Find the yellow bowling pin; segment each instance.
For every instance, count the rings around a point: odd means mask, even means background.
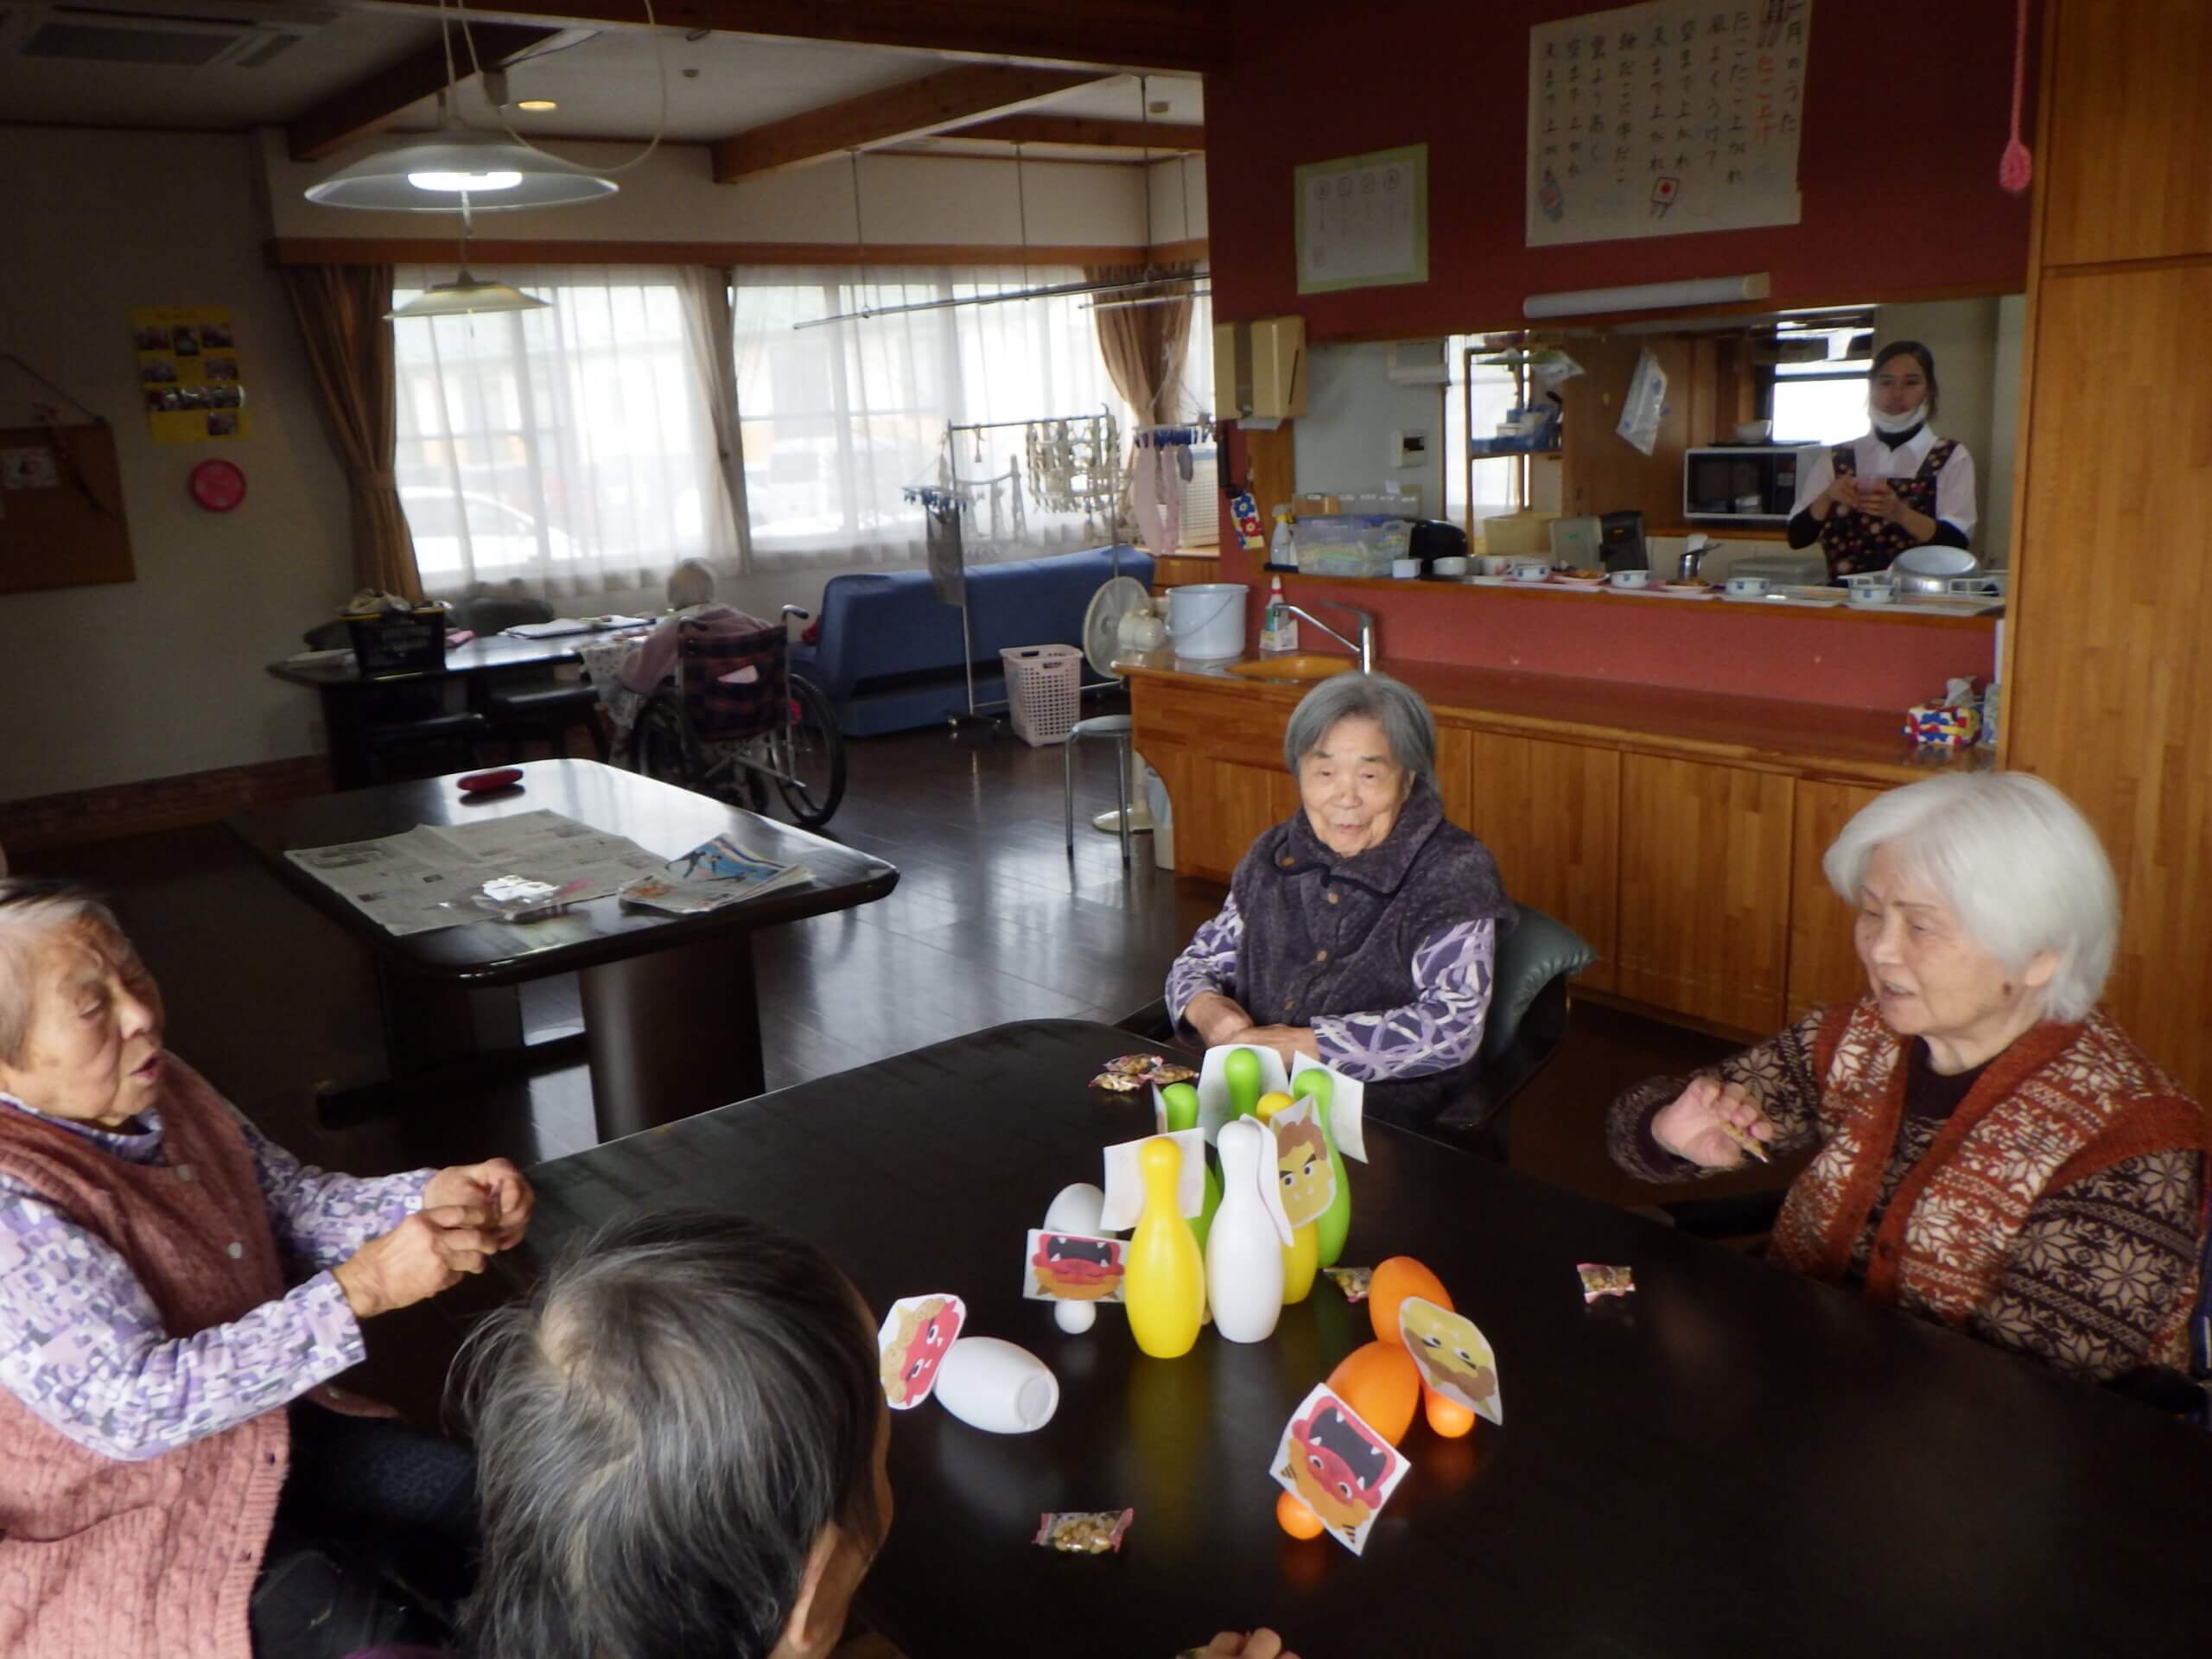
[[[1293,1243],[1282,1249],[1286,1306],[1303,1301],[1312,1290],[1318,1272],[1319,1250],[1318,1222],[1310,1222],[1293,1229]]]
[[[1143,1144],[1137,1154],[1147,1198],[1128,1249],[1123,1294],[1130,1330],[1141,1351],[1154,1357],[1174,1358],[1187,1353],[1196,1342],[1205,1304],[1205,1263],[1191,1229],[1180,1211],[1178,1192],[1183,1152],[1173,1140],[1157,1136]]]

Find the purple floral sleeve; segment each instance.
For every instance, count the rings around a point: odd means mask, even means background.
[[[97,1452],[122,1460],[143,1460],[240,1423],[301,1395],[363,1360],[360,1327],[334,1279],[326,1272],[236,1320],[181,1338],[170,1338],[154,1304],[126,1262],[105,1242],[45,1201],[12,1186],[0,1189],[0,1383],[55,1429]]]
[[[269,1219],[280,1249],[300,1272],[310,1273],[334,1267],[353,1255],[364,1243],[391,1230],[422,1207],[423,1189],[435,1172],[427,1168],[378,1178],[359,1178],[325,1171],[303,1163],[265,1138],[245,1116],[232,1109],[253,1158]]]
[[[1198,929],[1189,944],[1171,966],[1166,983],[1166,1001],[1171,1016],[1179,1026],[1185,1008],[1200,994],[1211,991],[1230,995],[1244,925],[1232,894],[1225,898],[1221,911]]]
[[[1415,950],[1412,967],[1415,996],[1397,1007],[1351,1014],[1317,1016],[1312,1022],[1321,1061],[1346,1077],[1368,1081],[1417,1077],[1453,1069],[1472,1059],[1480,1045],[1493,989],[1495,923],[1488,918],[1459,925],[1427,937]]]

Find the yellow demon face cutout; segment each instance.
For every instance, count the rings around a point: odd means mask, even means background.
[[[1498,1387],[1494,1351],[1471,1319],[1420,1298],[1407,1298],[1400,1308],[1400,1328],[1404,1342],[1429,1385],[1465,1407],[1496,1419]]]
[[[1287,1218],[1293,1228],[1314,1221],[1327,1210],[1334,1196],[1334,1184],[1325,1140],[1318,1123],[1294,1122],[1278,1128],[1276,1149],[1281,1194]]]

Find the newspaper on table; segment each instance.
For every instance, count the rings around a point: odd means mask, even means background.
[[[602,831],[551,810],[542,810],[453,826],[421,825],[391,836],[286,852],[287,858],[395,935],[404,936],[475,922],[514,918],[513,912],[482,897],[490,884],[543,883],[554,890],[553,905],[564,906],[612,894],[635,876],[664,868],[659,855],[620,836]]]
[[[748,849],[731,834],[721,834],[652,872],[630,880],[620,891],[624,904],[682,915],[702,913],[811,880],[811,873],[805,866],[780,864]]]

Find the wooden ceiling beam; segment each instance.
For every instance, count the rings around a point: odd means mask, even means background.
[[[713,145],[713,175],[717,182],[726,183],[837,156],[933,134],[1104,79],[1095,72],[993,64],[963,65],[808,111],[720,140]]]
[[[1122,149],[1141,154],[1147,149],[1161,157],[1205,150],[1205,127],[1198,125],[1038,113],[997,117],[936,134],[939,137],[990,141],[1047,147]]]
[[[289,154],[294,162],[320,162],[374,134],[404,110],[448,86],[448,67],[443,42],[435,42],[403,60],[329,98],[286,125]],[[467,30],[475,49],[472,59],[467,43],[457,38],[453,42],[454,67],[462,81],[473,76],[474,62],[494,68],[561,31],[542,27],[471,22]]]
[[[1228,8],[1221,0],[656,0],[653,15],[659,26],[997,58],[1196,74],[1225,70],[1229,63]],[[644,19],[636,0],[468,0],[471,16],[504,16],[606,25],[639,25]],[[436,0],[397,0],[430,10]]]

